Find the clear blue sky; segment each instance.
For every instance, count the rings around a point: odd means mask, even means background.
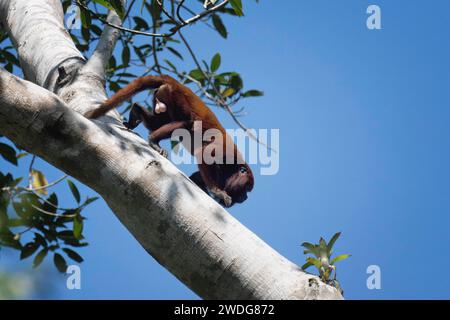
[[[223,68],[237,70],[243,75],[247,88],[259,88],[266,96],[242,102],[249,114],[242,120],[251,128],[280,128],[280,172],[274,176],[257,176],[255,188],[246,203],[231,208],[232,214],[277,250],[296,263],[303,264],[304,258],[300,245],[304,241],[316,241],[321,236],[328,238],[337,231],[344,232],[336,247],[336,253],[351,253],[352,257],[338,265],[338,275],[348,299],[409,298],[450,298],[450,281],[446,271],[450,263],[449,243],[450,207],[450,100],[449,96],[450,54],[450,2],[446,0],[347,1],[303,0],[273,1],[262,0],[259,5],[244,0],[246,17],[228,19],[229,39],[224,41],[212,31],[196,26],[184,32],[202,58],[208,60],[217,52],[222,52]],[[63,276],[55,276],[55,298],[108,298],[173,299],[197,297],[147,254],[115,217],[103,202],[99,201],[87,210],[86,236],[91,245],[81,251],[85,261],[82,265],[82,291],[68,291]],[[382,11],[382,31],[369,31],[366,27],[366,9],[369,4],[378,4]],[[382,290],[368,290],[366,268],[373,264],[380,265],[382,274]],[[227,128],[237,127],[224,112],[216,111]],[[49,179],[59,177],[59,173],[48,168]],[[94,193],[83,187],[83,195]]]

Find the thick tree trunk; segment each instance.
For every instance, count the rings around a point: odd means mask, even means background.
[[[20,147],[37,155],[97,191],[140,244],[162,265],[203,298],[214,299],[342,299],[336,289],[324,284],[314,276],[305,273],[296,265],[284,258],[241,224],[195,185],[171,163],[157,154],[145,141],[122,126],[115,113],[98,121],[86,120],[79,112],[88,111],[105,98],[104,83],[104,67],[117,39],[117,32],[106,28],[96,52],[87,63],[75,47],[63,26],[60,0],[2,0],[0,4],[0,21],[8,32],[18,50],[25,77],[34,83],[20,79],[0,68],[0,134],[5,135]],[[108,19],[119,19],[112,12]],[[74,81],[62,81],[68,75]]]

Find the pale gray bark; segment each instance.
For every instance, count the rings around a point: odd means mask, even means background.
[[[342,299],[336,289],[324,284],[316,277],[305,273],[296,265],[280,255],[239,222],[196,186],[169,161],[158,154],[142,139],[135,134],[124,129],[114,114],[99,121],[90,121],[80,114],[89,110],[105,98],[103,69],[118,36],[113,30],[106,30],[96,53],[87,65],[69,38],[63,26],[61,6],[59,0],[1,0],[0,5],[0,21],[5,27],[17,48],[26,78],[35,83],[20,79],[0,68],[0,134],[5,135],[20,147],[39,156],[98,192],[125,226],[144,248],[161,264],[201,297],[214,299]],[[65,75],[60,74],[63,65]]]

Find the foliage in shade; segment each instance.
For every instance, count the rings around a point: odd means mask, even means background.
[[[86,245],[83,234],[83,222],[85,218],[81,214],[85,208],[98,198],[88,198],[82,203],[80,193],[74,182],[67,180],[69,188],[77,204],[75,208],[60,208],[56,194],[52,193],[48,196],[50,186],[43,172],[32,168],[30,172],[30,185],[21,186],[22,178],[15,179],[11,173],[0,172],[0,249],[7,247],[19,251],[20,260],[32,259],[33,268],[39,267],[51,251],[53,254],[53,260],[56,268],[63,273],[67,267],[65,256],[76,262],[80,263],[84,260],[76,250]],[[9,146],[0,150],[1,155],[3,150],[7,151],[10,163],[16,163],[19,159],[31,157],[17,152],[13,146],[2,143],[0,144]],[[13,154],[16,161],[10,161]]]

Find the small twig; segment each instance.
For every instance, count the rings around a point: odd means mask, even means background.
[[[32,206],[32,207],[40,212],[50,216],[56,217],[69,218],[73,218],[79,215],[77,214],[79,213],[67,215],[54,213],[50,212],[47,211],[33,205]]]
[[[171,20],[178,24],[180,23],[169,13],[167,11],[164,6],[164,0],[156,0],[158,4],[161,8],[162,12]]]
[[[192,24],[197,21],[210,14],[224,7],[230,0],[225,0],[221,3],[192,17],[190,19],[186,20],[181,23],[177,23],[170,31],[169,33],[151,33],[132,29],[117,25],[118,24],[111,23],[92,10],[84,3],[79,0],[75,2],[81,7],[86,10],[90,12],[99,20],[105,24],[109,26],[125,32],[129,32],[134,34],[155,37],[168,37],[172,36],[178,32],[181,29],[186,26]]]
[[[128,32],[139,35],[149,36],[156,37],[165,37],[169,35],[164,34],[160,34],[150,33],[142,31],[140,31],[128,28],[115,24],[111,23],[105,19],[95,12],[90,9],[87,5],[83,3],[79,0],[75,1],[79,6],[93,14],[96,18],[105,24],[121,31]]]
[[[180,12],[179,12],[181,8],[183,9],[192,15],[196,15],[196,13],[192,10],[183,4],[185,0],[181,0],[179,3],[179,5],[177,7],[177,15],[180,20],[180,21],[184,21],[184,20],[181,16]],[[201,20],[205,25],[211,29],[215,30],[215,28],[210,24],[206,21],[205,20]]]
[[[128,9],[123,18],[123,21],[125,21],[130,13],[131,10],[135,2],[135,0],[132,0],[130,4]]]
[[[68,175],[64,175],[58,179],[46,185],[35,188],[34,188],[31,186],[27,188],[24,188],[25,190],[33,192],[36,191],[48,188],[53,186],[59,183],[68,177]]]
[[[33,175],[32,177],[33,166],[36,158],[35,154],[34,156],[33,154],[32,159],[30,163],[28,171],[29,173],[29,188],[32,188]]]
[[[32,225],[31,227],[28,227],[24,230],[20,232],[18,232],[15,234],[20,236],[19,237],[29,231],[33,229]]]
[[[177,7],[177,11],[176,11],[178,19],[184,23],[185,23],[185,20],[182,18],[181,13],[181,8],[182,8],[185,1],[186,0],[181,0]]]

